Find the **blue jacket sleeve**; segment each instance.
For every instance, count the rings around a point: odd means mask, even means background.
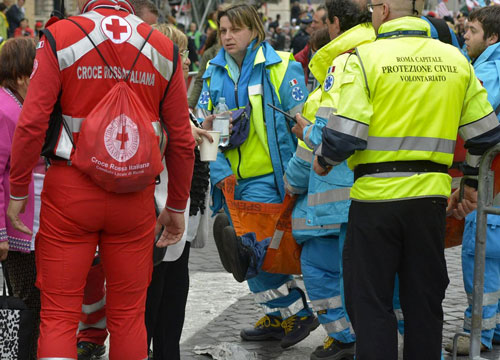
[[[300,112],[306,100],[309,93],[306,87],[303,70],[301,64],[295,61],[290,61],[283,81],[279,90],[282,108],[294,116],[296,113]]]
[[[295,194],[302,194],[307,192],[308,188],[309,178],[311,166],[311,163],[299,158],[295,154],[290,160],[287,169],[285,173],[285,187],[288,192]]]

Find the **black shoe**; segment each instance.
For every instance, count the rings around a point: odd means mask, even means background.
[[[282,326],[285,331],[285,336],[282,340],[280,344],[282,348],[287,348],[296,344],[304,339],[314,330],[320,325],[319,320],[313,315],[300,317],[296,315],[293,315],[282,322]]]
[[[277,316],[270,315],[266,315],[258,321],[254,327],[255,328],[241,330],[240,335],[243,340],[251,341],[272,340],[280,340],[284,337],[285,333],[282,327],[282,318]]]
[[[105,354],[106,347],[104,345],[100,345],[90,342],[82,341],[77,344],[77,348],[78,360],[91,360],[98,359]]]
[[[329,336],[324,340],[324,345],[319,347],[311,354],[310,359],[313,360],[353,360],[355,355],[355,343],[344,343],[337,340]]]
[[[231,272],[236,281],[241,282],[245,281],[247,272],[250,264],[250,260],[253,255],[253,250],[249,247],[244,245],[241,240],[241,237],[237,236],[234,230],[231,226],[226,226],[223,230],[224,246],[223,250],[225,254],[220,258],[226,257],[229,261]]]
[[[223,230],[225,227],[231,225],[227,215],[225,213],[221,213],[216,216],[213,227],[213,233],[216,245],[220,259],[222,265],[227,272],[231,272],[230,262],[226,255],[226,253],[224,250],[224,239]]]
[[[149,349],[148,352],[148,360],[153,360],[153,351]]]

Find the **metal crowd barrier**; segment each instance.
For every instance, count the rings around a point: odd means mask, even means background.
[[[484,284],[484,280],[487,230],[487,214],[493,214],[500,215],[500,208],[493,206],[496,194],[500,190],[498,185],[500,178],[500,160],[497,164],[496,168],[492,170],[492,165],[495,159],[500,152],[500,143],[490,149],[482,156],[479,169],[478,186],[477,221],[474,266],[474,277],[472,306],[471,333],[460,332],[456,333],[453,340],[453,360],[457,360],[457,353],[458,337],[463,336],[470,337],[470,343],[469,360],[486,360],[480,356],[482,321],[482,315]]]

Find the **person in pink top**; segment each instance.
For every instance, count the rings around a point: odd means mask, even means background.
[[[0,236],[0,259],[11,295],[17,296],[24,301],[28,308],[32,309],[35,317],[32,341],[32,347],[30,359],[35,359],[38,334],[40,307],[40,292],[35,286],[36,275],[34,246],[32,236],[15,230],[7,219],[6,213],[10,195],[9,184],[10,159],[13,136],[27,90],[34,64],[35,54],[35,44],[33,39],[21,37],[7,40],[0,53],[0,106]],[[35,203],[34,182],[33,177],[29,187],[28,202],[25,211],[19,216],[32,232],[35,215]],[[37,170],[43,173],[43,166]]]

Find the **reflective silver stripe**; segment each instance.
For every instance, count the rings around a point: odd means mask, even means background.
[[[495,128],[499,125],[498,119],[493,111],[486,116],[481,119],[463,126],[459,127],[459,134],[465,142],[467,140],[483,134]]]
[[[96,323],[92,324],[86,324],[80,321],[79,323],[78,330],[79,331],[89,328],[93,328],[104,329],[106,328],[106,317],[104,317]]]
[[[319,311],[331,309],[336,309],[342,307],[342,303],[341,296],[334,296],[336,297],[326,298],[328,299],[311,300],[311,303],[314,311],[318,312]]]
[[[55,155],[68,160],[70,159],[71,152],[73,148],[72,142],[70,136],[64,128],[62,128],[60,133],[60,137],[56,147],[55,150]]]
[[[274,249],[278,249],[280,245],[280,243],[284,235],[284,232],[280,230],[276,229],[274,233],[270,245],[269,243],[269,248]]]
[[[57,56],[59,64],[59,67],[61,71],[71,66],[86,54],[95,48],[85,35],[82,39],[66,48],[57,51]],[[104,17],[96,12],[92,11],[78,16],[84,17],[94,22],[94,29],[89,34],[96,46],[108,39],[103,33],[100,27],[100,23]]]
[[[460,185],[460,184],[462,177],[452,177],[452,179],[451,188],[454,189],[458,188]]]
[[[80,132],[82,121],[83,123],[84,118],[74,118],[68,115],[66,115],[62,114],[63,118],[66,122],[71,132],[76,133]]]
[[[248,86],[248,96],[261,95],[263,95],[263,88],[262,84],[255,84],[257,85]]]
[[[330,114],[328,122],[326,126],[328,128],[346,134],[365,140],[368,138],[368,132],[369,128],[368,125],[349,119],[336,115]]]
[[[345,317],[343,317],[339,319],[328,323],[322,324],[324,328],[328,334],[337,333],[338,333],[346,329],[349,329],[351,333],[355,333],[354,332],[352,328],[352,325],[348,322],[347,321]]]
[[[497,324],[497,315],[487,319],[482,319],[482,330],[490,330],[495,328]],[[472,322],[470,317],[465,317],[464,320],[464,329],[470,331],[471,327],[471,322]]]
[[[159,121],[155,121],[151,123],[155,132],[155,133],[157,136],[161,136],[162,134],[162,127]]]
[[[142,54],[150,60],[155,68],[166,80],[170,81],[172,75],[173,69],[173,62],[166,58],[159,52],[148,43],[146,43],[142,50]],[[131,23],[132,27],[132,36],[126,41],[135,47],[138,51],[142,47],[145,39],[141,37],[137,31],[137,26],[142,23],[136,16],[132,15],[128,15],[125,19]]]
[[[479,167],[481,158],[481,155],[471,155],[467,150],[466,157],[466,162],[469,166],[474,167]]]
[[[322,225],[313,226],[309,225],[308,226],[305,218],[292,218],[292,226],[293,230],[306,230],[327,229],[340,229],[341,225],[339,224],[331,224],[320,226]]]
[[[304,141],[307,145],[308,147],[312,149],[314,148],[314,144],[310,141],[310,137],[313,127],[313,125],[311,125],[306,132],[305,136],[304,137]]]
[[[272,300],[288,295],[289,289],[293,288],[298,286],[294,280],[291,280],[280,286],[278,289],[270,289],[265,291],[259,292],[254,294],[254,298],[256,303],[265,303]]]
[[[310,150],[306,149],[303,147],[299,145],[296,150],[296,157],[305,161],[309,163],[311,163],[313,159],[313,152]]]
[[[397,321],[402,321],[404,320],[404,316],[402,310],[403,309],[394,309],[394,312],[397,319]]]
[[[293,194],[302,194],[308,191],[306,190],[308,189],[300,189],[290,185],[285,174],[283,178],[284,182],[285,189],[289,192]]]
[[[82,307],[82,312],[86,314],[91,314],[102,309],[106,303],[106,298],[105,296],[100,300],[92,304],[88,305],[83,304]]]
[[[403,150],[438,152],[450,154],[454,154],[455,144],[455,140],[425,137],[414,137],[410,136],[406,137],[379,137],[369,136],[366,150],[394,151]]]
[[[288,110],[288,112],[291,116],[295,118],[295,116],[297,113],[301,113],[304,105],[304,103],[301,103]]]
[[[325,119],[329,119],[330,114],[335,114],[337,111],[337,109],[332,107],[319,107],[316,113],[316,117],[320,117]]]
[[[283,319],[285,319],[296,314],[303,309],[304,309],[304,305],[301,297],[293,303],[287,307],[278,308],[280,307],[272,308],[262,304],[263,309],[266,314],[272,312],[279,311]]]
[[[345,188],[340,188],[329,190],[325,192],[310,194],[308,196],[308,206],[313,206],[332,203],[335,202],[344,201],[349,199],[351,187]]]
[[[498,304],[498,303],[500,299],[500,290],[496,292],[484,293],[483,294],[483,306],[499,305]],[[468,304],[472,306],[472,300],[473,296],[472,293],[467,293]]]
[[[196,108],[195,110],[196,116],[197,118],[204,119],[210,115],[211,115],[211,112],[209,110],[201,108]]]

